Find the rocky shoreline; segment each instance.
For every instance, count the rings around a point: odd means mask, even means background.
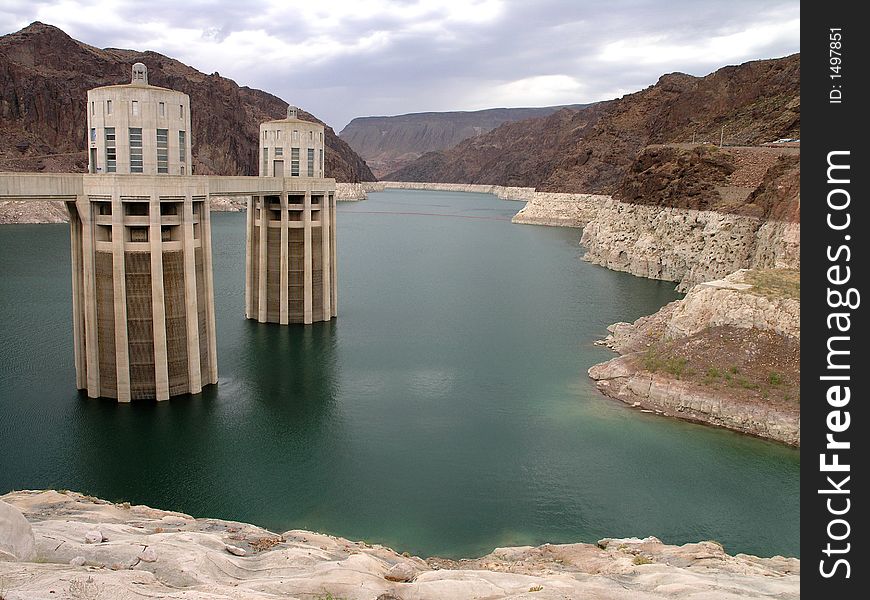
[[[476,598],[529,598],[540,599],[591,598],[602,600],[657,600],[690,596],[718,600],[757,598],[797,599],[800,595],[800,560],[795,558],[762,558],[741,554],[730,556],[715,541],[670,546],[653,537],[599,540],[597,544],[571,544],[500,548],[481,558],[458,560],[412,557],[381,546],[300,530],[277,534],[249,524],[213,519],[196,519],[188,515],[125,503],[115,504],[79,493],[49,491],[16,491],[0,497],[0,592],[5,600],[29,600],[37,598],[77,599],[162,597],[192,600],[296,598],[326,600],[456,600]]]
[[[722,278],[740,269],[800,269],[800,224],[718,212],[631,204],[610,199],[601,205],[596,216],[585,225],[580,243],[588,250],[583,259],[613,270],[628,272],[638,276],[677,282],[679,291],[686,291],[697,284]]]
[[[401,189],[458,192],[492,194],[501,199],[526,202],[534,198],[537,193],[534,188],[518,187],[509,187],[497,185],[479,184],[428,183],[392,181],[380,181],[376,182],[366,182],[351,184],[338,184],[346,187],[340,192],[337,186],[337,199],[348,201],[363,200],[367,198],[367,193],[384,191],[386,189]]]
[[[638,409],[724,428],[800,447],[799,353],[800,343],[800,301],[779,290],[770,291],[752,281],[757,272],[741,270],[724,279],[695,285],[683,299],[670,303],[654,314],[630,323],[618,323],[609,327],[610,334],[601,343],[620,353],[619,357],[589,368],[589,375],[602,393]],[[777,281],[787,276],[793,280],[795,272],[761,272],[766,280]]]

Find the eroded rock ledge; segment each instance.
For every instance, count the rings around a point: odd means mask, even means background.
[[[715,541],[672,546],[653,538],[604,539],[595,544],[571,544],[497,549],[483,558],[457,561],[411,557],[380,546],[299,530],[276,534],[252,525],[213,519],[194,519],[188,515],[126,504],[114,504],[73,492],[23,491],[0,496],[0,574],[5,600],[95,598],[127,599],[153,597],[193,600],[294,598],[299,599],[398,600],[497,598],[653,600],[691,596],[724,600],[756,598],[799,599],[800,560],[793,558],[760,558],[740,554],[730,557]],[[13,556],[15,548],[29,556]],[[6,527],[6,521],[17,523],[17,528]]]
[[[726,428],[796,446],[800,446],[800,327],[799,272],[786,270],[756,271],[740,270],[722,280],[707,282],[693,287],[684,299],[670,303],[654,314],[630,323],[617,323],[609,327],[610,335],[600,342],[623,355],[590,368],[588,373],[602,393],[640,409]]]
[[[601,204],[595,217],[585,225],[580,243],[587,249],[585,260],[613,269],[644,277],[678,282],[678,290],[685,291],[699,283],[722,278],[739,269],[800,269],[800,224],[718,212],[631,204],[610,199]]]

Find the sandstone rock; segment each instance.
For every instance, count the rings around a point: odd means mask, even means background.
[[[338,201],[354,201],[365,200],[367,197],[367,189],[362,183],[336,183],[335,199]]]
[[[414,598],[418,600],[453,600],[527,598],[598,598],[609,600],[672,600],[675,596],[720,600],[746,598],[765,600],[799,600],[800,560],[728,555],[717,544],[703,543],[671,546],[653,538],[610,540],[603,549],[592,544],[558,544],[497,549],[487,556],[459,561],[431,558],[426,561],[404,557],[389,549],[311,532],[291,531],[283,535],[287,542],[266,552],[250,554],[241,565],[228,552],[221,537],[230,527],[247,540],[276,536],[255,526],[212,519],[189,519],[184,530],[159,533],[159,560],[149,564],[140,557],[153,541],[154,531],[170,513],[139,506],[128,511],[110,503],[96,504],[81,494],[27,491],[7,494],[1,498],[30,519],[42,563],[0,562],[0,576],[6,584],[5,594],[10,598],[49,598],[67,591],[75,580],[78,597],[123,598],[139,595],[190,600],[304,598],[324,597],[327,593],[350,600]],[[81,542],[82,532],[99,527],[112,541],[86,548]],[[395,565],[405,565],[416,577],[402,584],[383,577]],[[91,570],[84,579],[81,568],[67,564],[81,554],[93,565],[107,565],[111,568]],[[641,554],[655,564],[640,568],[633,560]]]
[[[666,327],[665,337],[669,339],[689,336],[708,327],[727,325],[750,329],[768,330],[796,338],[800,338],[800,301],[792,298],[772,298],[752,293],[752,285],[745,283],[746,270],[740,270],[720,280],[702,283],[692,288],[672,313]]]
[[[416,576],[416,569],[408,563],[400,562],[391,567],[383,577],[389,581],[402,582],[404,583],[411,582]]]
[[[788,348],[798,347],[800,332],[800,302],[784,293],[774,294],[767,290],[760,291],[748,282],[758,282],[758,273],[740,270],[720,280],[703,283],[693,287],[684,299],[670,303],[654,314],[639,319],[631,324],[617,323],[608,328],[611,333],[604,339],[606,345],[623,355],[590,368],[588,373],[603,394],[645,411],[649,410],[772,439],[792,445],[800,445],[800,408],[798,403],[772,403],[764,399],[738,398],[729,387],[705,386],[683,381],[664,372],[651,373],[644,370],[644,358],[649,348],[660,343],[683,340],[686,348],[701,348],[720,357],[727,355],[755,363],[767,356],[769,361],[790,358]],[[763,272],[766,284],[792,282],[793,273]],[[764,357],[746,358],[746,352],[763,352]],[[776,354],[782,348],[783,355]]]
[[[95,544],[103,542],[105,539],[102,533],[98,530],[91,530],[86,532],[84,540],[85,544]]]
[[[600,205],[609,200],[609,196],[588,194],[577,194],[546,192],[535,192],[533,196],[527,203],[512,219],[512,223],[556,226],[583,227],[596,216]]]
[[[157,555],[156,550],[152,547],[148,547],[143,550],[138,556],[140,561],[148,563],[152,563],[157,561]]]
[[[585,225],[580,243],[587,249],[584,260],[615,270],[628,272],[638,276],[677,282],[679,290],[686,291],[696,284],[723,278],[740,269],[781,268],[800,269],[799,242],[800,224],[765,220],[755,217],[707,211],[631,204],[611,199],[601,203],[595,216]]]
[[[227,544],[224,549],[231,554],[242,557],[247,555],[247,550],[236,546]]]
[[[81,556],[76,556],[69,561],[69,565],[79,567],[86,565],[86,561],[85,557]]]
[[[31,561],[35,555],[35,540],[31,525],[17,508],[0,500],[0,561],[7,559],[25,561]]]

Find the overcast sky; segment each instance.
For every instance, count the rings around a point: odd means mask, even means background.
[[[73,37],[94,46],[154,50],[208,73],[216,71],[242,85],[263,89],[308,110],[339,131],[354,116],[405,114],[411,112],[583,103],[611,98],[652,85],[662,73],[679,71],[701,76],[725,65],[799,52],[799,0],[456,0],[239,0],[224,3],[195,0],[3,0],[0,4],[0,34],[16,31],[36,20],[58,26]]]

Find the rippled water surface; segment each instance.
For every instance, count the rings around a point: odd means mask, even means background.
[[[487,195],[393,190],[339,208],[339,319],[310,327],[263,325],[244,320],[244,214],[214,214],[213,235],[220,383],[198,396],[124,405],[85,398],[75,390],[71,324],[68,228],[64,225],[2,226],[0,234],[0,490],[67,487],[107,498],[256,523],[278,531],[303,527],[380,543],[420,555],[472,556],[506,545],[595,540],[602,537],[655,535],[672,544],[716,538],[731,552],[797,555],[799,549],[798,451],[727,432],[638,413],[599,395],[585,374],[588,367],[612,355],[593,343],[611,322],[633,320],[678,297],[671,284],[631,277],[582,262],[578,230],[514,225],[508,221],[521,205]]]

